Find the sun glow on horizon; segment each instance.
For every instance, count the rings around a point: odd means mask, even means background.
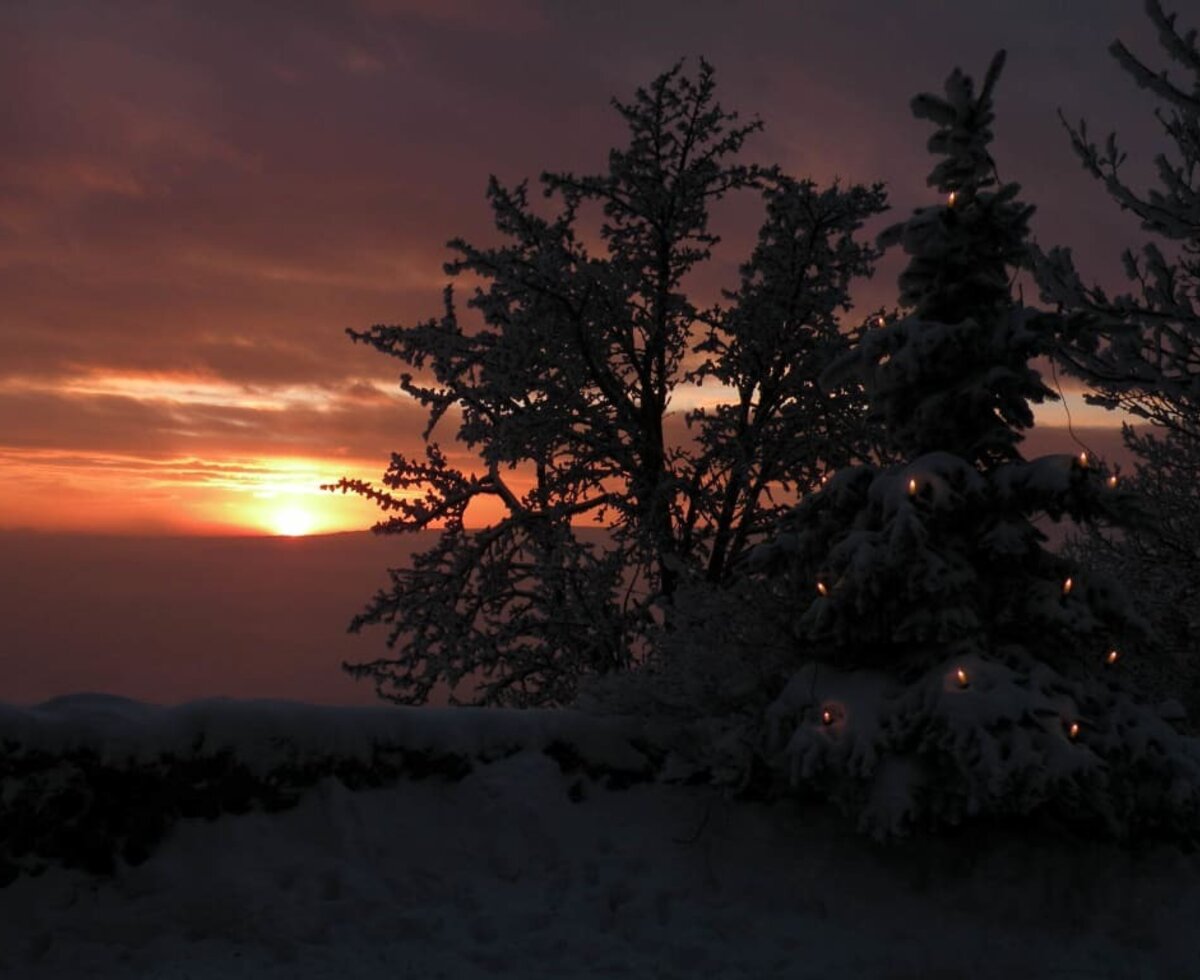
[[[305,536],[313,531],[315,524],[313,516],[303,508],[292,506],[277,511],[274,515],[273,522],[275,530],[279,535],[292,537]]]

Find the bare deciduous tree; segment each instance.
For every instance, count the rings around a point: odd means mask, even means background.
[[[399,570],[351,626],[386,623],[394,656],[347,668],[375,680],[383,698],[422,703],[437,684],[462,685],[458,695],[480,703],[525,705],[569,702],[581,678],[627,668],[645,653],[656,623],[670,622],[681,575],[721,583],[772,522],[785,494],[813,486],[822,471],[870,450],[857,386],[821,393],[816,378],[848,343],[836,320],[849,306],[850,281],[870,273],[877,251],[853,237],[864,220],[885,208],[882,187],[819,188],[766,168],[736,162],[744,141],[760,127],[717,104],[712,68],[702,61],[694,78],[677,65],[617,108],[628,129],[628,144],[610,152],[607,171],[596,175],[542,174],[541,188],[557,207],[546,217],[531,204],[527,184],[507,188],[493,178],[487,191],[502,244],[488,249],[455,239],[448,275],[470,274],[483,282],[466,305],[478,315],[468,324],[447,288],[443,316],[414,326],[377,326],[350,336],[405,363],[401,388],[429,410],[424,460],[395,454],[381,487],[345,478],[335,488],[368,496],[392,515],[376,528],[385,533],[442,528],[436,545]],[[709,225],[710,206],[732,191],[761,190],[767,213],[756,247],[723,305],[701,310],[688,291],[718,240]],[[689,413],[687,435],[672,429],[672,399],[686,385],[723,385],[714,405]],[[432,437],[443,418],[457,423],[455,438],[479,457],[474,470],[455,469]],[[463,516],[473,501],[486,495],[502,503],[504,518],[483,529],[466,529]],[[577,525],[590,521],[606,524],[611,538],[602,548],[578,532]]]

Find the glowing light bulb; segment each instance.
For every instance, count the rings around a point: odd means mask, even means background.
[[[1073,588],[1073,579],[1069,577],[1063,582],[1062,589],[1062,593],[1064,596],[1069,595]]]
[[[884,316],[880,315],[876,319],[876,324],[878,327],[882,327],[886,325],[886,320]]]
[[[1109,488],[1116,488],[1119,481],[1117,475],[1113,474],[1108,477],[1106,482]]]
[[[961,666],[956,670],[955,674],[959,688],[966,688],[969,684],[968,676],[965,670]]]
[[[816,588],[819,594],[824,597],[828,595],[828,588],[823,581],[818,581],[816,584]]]
[[[1077,738],[1080,732],[1080,726],[1078,722],[1072,721],[1067,725],[1067,733],[1069,738],[1073,740]]]
[[[957,196],[957,191],[951,191],[948,197],[948,204],[951,208],[956,204]]]
[[[1119,652],[1114,648],[1108,651],[1105,658],[1105,662],[1110,665],[1114,664],[1119,660],[1120,656]]]
[[[832,724],[834,719],[833,713],[829,708],[825,708],[821,714],[821,721],[823,725],[828,726]]]
[[[908,494],[912,496],[916,495],[918,488],[917,481],[914,479],[910,479],[907,486]]]
[[[1078,461],[1080,466],[1086,468],[1089,463],[1089,459],[1088,455],[1086,451],[1080,453],[1078,457]]]

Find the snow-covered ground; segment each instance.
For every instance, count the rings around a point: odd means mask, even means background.
[[[333,749],[353,755],[380,736],[480,757],[518,751],[479,765],[459,783],[431,778],[358,793],[324,781],[288,812],[181,821],[149,860],[106,879],[55,869],[0,889],[0,976],[7,978],[245,978],[702,977],[866,978],[936,980],[1028,977],[1114,980],[1200,977],[1200,860],[1163,847],[1138,855],[1095,844],[1038,843],[969,829],[954,839],[879,847],[849,832],[832,812],[813,806],[738,803],[707,787],[643,783],[615,791],[561,768],[543,749],[552,739],[568,740],[585,756],[619,766],[628,747],[618,727],[567,713],[332,708],[217,701],[164,710],[119,700],[83,697],[32,710],[0,706],[0,737],[50,747],[89,743],[110,757],[154,753],[205,735],[209,746],[239,745],[254,765],[270,765],[272,755]]]

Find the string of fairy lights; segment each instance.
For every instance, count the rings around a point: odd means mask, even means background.
[[[832,726],[843,717],[844,712],[838,704],[827,704],[821,709],[820,720],[823,726]],[[952,675],[954,683],[959,690],[967,690],[971,685],[971,679],[965,667],[959,665],[954,668]],[[1082,730],[1080,722],[1073,718],[1063,718],[1063,731],[1069,740],[1076,741]],[[1103,657],[1103,663],[1107,666],[1115,665],[1122,657],[1117,647],[1109,647]],[[831,596],[831,586],[819,577],[814,585],[818,594],[823,600]],[[1061,584],[1061,594],[1064,599],[1075,590],[1076,584],[1073,576],[1068,575]],[[917,479],[911,476],[906,485],[907,496],[916,497],[920,489]],[[1081,469],[1088,469],[1090,465],[1089,455],[1085,451],[1072,458]],[[1105,478],[1105,485],[1110,489],[1115,489],[1119,483],[1119,477],[1114,472]],[[823,487],[832,477],[833,473],[827,473],[820,478],[820,483]]]
[[[823,726],[831,726],[843,716],[844,712],[839,705],[827,704],[821,710],[820,719]],[[960,665],[954,668],[952,675],[955,684],[959,690],[967,690],[971,685],[971,680],[965,668]],[[1081,723],[1075,718],[1064,718],[1062,722],[1064,732],[1069,740],[1075,741],[1081,733]],[[1103,663],[1107,666],[1114,666],[1122,657],[1117,647],[1109,647],[1103,657]],[[818,595],[824,600],[831,596],[830,586],[819,577],[815,584]],[[1074,578],[1068,575],[1062,583],[1061,592],[1064,598],[1071,594],[1075,586]],[[916,497],[920,489],[916,476],[909,478],[906,488],[909,497]],[[1087,451],[1082,451],[1073,460],[1083,469],[1088,469],[1091,463]],[[1110,489],[1115,489],[1120,482],[1116,472],[1106,476],[1105,485]],[[951,191],[947,197],[947,206],[953,208],[957,205],[959,195],[957,191]],[[889,321],[883,314],[877,314],[871,321],[878,327],[885,327]],[[819,486],[824,487],[834,474],[828,472],[819,479]]]

